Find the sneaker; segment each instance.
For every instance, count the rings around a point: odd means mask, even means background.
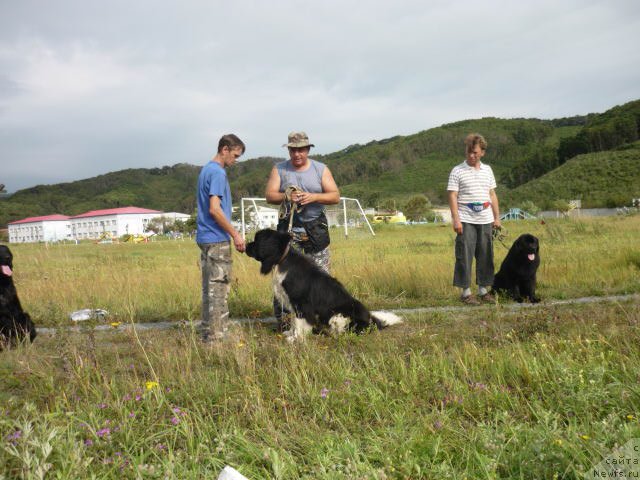
[[[481,302],[484,303],[494,304],[496,303],[496,299],[495,296],[490,293],[484,293],[486,294],[482,295],[479,297]]]
[[[463,296],[460,298],[461,302],[467,305],[474,305],[472,306],[480,305],[480,303],[476,297],[472,294],[467,296]]]

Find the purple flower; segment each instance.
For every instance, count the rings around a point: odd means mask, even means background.
[[[6,436],[7,441],[14,441],[19,439],[22,437],[22,433],[21,430],[17,430],[14,432]]]
[[[132,398],[130,394],[126,394],[123,398],[123,401],[128,401],[132,399],[130,398]]]
[[[177,425],[178,424],[180,420],[176,417],[175,416],[171,418],[171,422],[173,425]]]
[[[443,424],[440,420],[436,420],[433,425],[436,430],[439,430],[443,428]]]
[[[140,401],[142,397],[140,397],[142,396],[138,394],[135,396],[135,400],[138,401]]]
[[[326,398],[327,398],[329,391],[328,389],[323,387],[320,394],[321,398],[325,399]]]
[[[130,412],[128,416],[130,417],[128,418],[135,418],[136,415],[135,412]]]
[[[170,387],[166,387],[165,390],[166,394],[167,393],[171,392],[171,388]]]
[[[84,441],[84,445],[88,447],[93,445],[93,441],[91,439],[87,439]]]
[[[98,403],[98,408],[100,409],[104,409],[107,408],[107,404],[105,403],[100,403],[99,405]]]
[[[96,433],[97,436],[101,438],[109,436],[111,432],[109,428],[105,428],[98,430]]]
[[[157,450],[162,451],[166,450],[167,447],[163,444],[157,444],[156,447]]]

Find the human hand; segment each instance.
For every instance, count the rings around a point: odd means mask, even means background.
[[[462,221],[461,223],[460,220],[453,220],[453,229],[458,235],[462,235],[463,231]]]
[[[496,229],[501,229],[501,222],[499,218],[496,218],[493,223],[493,228]]]
[[[297,191],[292,194],[292,199],[297,203],[301,205],[306,205],[310,203],[313,203],[315,197],[313,193],[301,191]]]
[[[245,241],[240,234],[236,233],[237,234],[233,236],[233,240],[234,244],[236,250],[241,253],[245,251],[246,249],[246,243]]]

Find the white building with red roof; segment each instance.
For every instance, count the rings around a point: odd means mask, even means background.
[[[95,240],[107,236],[113,238],[120,237],[127,234],[134,235],[140,235],[145,233],[146,227],[151,219],[162,216],[163,212],[154,210],[130,206],[126,207],[91,211],[70,217],[63,215],[52,215],[27,218],[8,223],[9,237],[9,243],[51,242],[65,240]]]
[[[9,243],[23,243],[42,242],[68,240],[72,239],[69,216],[56,214],[46,216],[32,217],[8,223]]]
[[[70,218],[71,232],[72,238],[77,240],[92,239],[97,239],[105,235],[113,237],[119,237],[126,234],[135,235],[143,234],[148,223],[151,219],[161,216],[163,212],[154,210],[130,206],[126,207],[90,211]]]

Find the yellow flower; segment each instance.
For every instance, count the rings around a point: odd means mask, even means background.
[[[241,341],[239,341],[237,345],[240,349],[241,348],[245,346],[245,343]]]
[[[591,437],[587,435],[581,435],[580,438],[586,441],[586,440],[590,440]]]
[[[114,328],[118,328],[121,324],[121,322],[112,322],[111,321],[110,326]]]
[[[553,442],[556,444],[560,446],[562,446],[563,442],[561,439],[557,439]]]
[[[635,418],[635,416],[631,414],[630,414],[625,417],[629,420],[634,420]]]
[[[145,384],[147,390],[151,390],[159,386],[158,382],[154,381],[147,381]]]

